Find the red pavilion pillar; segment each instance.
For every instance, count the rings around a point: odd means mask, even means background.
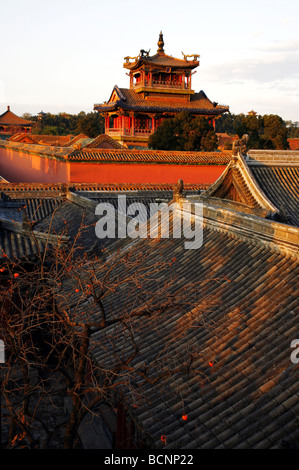
[[[134,114],[135,113],[131,114],[131,135],[133,135],[134,137],[135,133],[135,118]]]
[[[156,132],[155,131],[155,117],[154,116],[150,119],[152,119],[152,133]]]

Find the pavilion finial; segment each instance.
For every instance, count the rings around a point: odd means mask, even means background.
[[[158,43],[158,48],[157,52],[164,52],[164,43],[162,31],[161,31],[159,35],[159,39],[157,45]]]

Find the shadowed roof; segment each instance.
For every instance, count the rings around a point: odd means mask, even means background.
[[[123,399],[130,415],[150,448],[177,449],[245,449],[299,447],[298,420],[299,405],[298,398],[299,365],[291,361],[291,342],[299,337],[298,320],[299,229],[251,214],[245,214],[235,208],[216,207],[212,198],[203,203],[203,245],[195,250],[184,249],[185,238],[126,239],[117,256],[122,257],[130,251],[145,268],[163,259],[167,266],[152,275],[156,286],[169,285],[169,295],[185,287],[191,282],[197,282],[199,298],[186,312],[175,308],[155,316],[141,316],[122,322],[113,322],[106,330],[94,332],[91,339],[93,360],[100,362],[103,371],[114,365],[115,356],[121,353],[124,365],[133,348],[129,331],[134,331],[134,339],[138,352],[129,365],[134,366],[139,373],[130,370],[130,391],[125,387]],[[56,214],[55,229],[60,230],[62,221],[67,218],[76,225],[84,205],[91,214],[97,199],[102,201],[103,194],[98,194],[93,202],[72,193],[67,195],[64,185],[39,185],[41,191],[65,196]],[[144,305],[144,298],[125,291],[113,289],[105,298],[108,320],[138,305]],[[99,307],[91,297],[81,303],[82,292],[77,293],[72,280],[61,287],[73,315],[88,311],[96,321],[100,316]],[[121,279],[123,266],[116,264],[112,275]],[[166,372],[158,382],[153,381],[159,372]],[[50,218],[41,220],[39,228],[47,224]],[[172,217],[181,217],[179,208]],[[32,185],[31,190],[37,194],[37,187]],[[83,283],[85,273],[82,267],[81,271]],[[137,394],[129,393],[135,387]],[[167,437],[162,443],[161,436]]]
[[[240,155],[237,157],[233,158],[223,173],[202,195],[202,200],[212,200],[215,205],[219,201],[233,201],[244,205],[253,210],[258,209],[264,213],[264,217],[275,218],[291,225],[299,226],[299,197],[298,193],[299,183],[299,152],[291,151],[280,151],[250,150],[248,154],[245,158]]]
[[[290,345],[292,340],[298,337],[298,323],[299,303],[297,294],[299,268],[298,247],[298,229],[257,217],[204,204],[203,246],[196,250],[185,250],[184,239],[158,239],[128,240],[124,250],[137,257],[148,254],[143,263],[148,266],[159,258],[168,262],[168,268],[156,274],[160,286],[168,282],[172,293],[191,282],[199,282],[200,299],[188,313],[174,310],[151,317],[139,317],[130,321],[130,331],[134,332],[134,344],[139,352],[130,364],[130,389],[124,388],[124,403],[150,448],[183,449],[277,448],[298,445],[298,366],[290,361]],[[107,330],[95,332],[92,340],[93,356],[105,369],[114,366],[115,350],[122,351],[124,363],[133,351],[127,326],[114,322]],[[137,300],[119,292],[112,293],[106,301],[107,312],[113,312],[113,318]],[[92,299],[80,307],[80,296],[74,293],[74,285],[65,285],[65,294],[69,296],[70,308],[80,314],[80,310],[89,308],[95,320],[99,314]],[[164,372],[158,382],[153,381],[159,372]],[[114,275],[121,277],[121,272],[116,265]],[[148,381],[144,376],[143,371],[148,371]],[[133,366],[140,372],[134,375]],[[188,420],[182,421],[182,415],[186,415]],[[138,394],[130,393],[134,387]],[[111,347],[111,337],[116,340]],[[161,435],[167,437],[162,443]]]
[[[299,226],[299,195],[298,191],[299,185],[299,152],[291,151],[275,151],[271,152],[255,151],[250,151],[247,164],[259,186],[267,197],[273,204],[276,208],[277,212],[285,211],[290,218],[287,222],[293,225]]]
[[[92,248],[96,249],[99,241],[95,234],[95,225],[99,218],[95,216],[95,209],[98,203],[108,203],[117,209],[118,195],[126,195],[127,205],[136,202],[141,202],[148,209],[151,202],[161,199],[168,201],[172,198],[173,185],[164,184],[149,185],[135,184],[109,184],[105,185],[91,184],[51,184],[9,183],[0,181],[0,191],[4,200],[0,200],[0,259],[5,255],[11,257],[32,258],[42,252],[46,244],[48,231],[51,231],[53,245],[61,236],[68,237],[70,242],[75,240],[76,236],[80,234],[75,246],[81,246],[79,251],[88,252]],[[186,185],[185,194],[197,194],[206,185]],[[101,240],[101,246],[112,244],[111,240]],[[30,232],[28,222],[36,235]]]

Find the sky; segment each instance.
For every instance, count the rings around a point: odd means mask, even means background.
[[[24,113],[36,114],[41,111],[54,113],[67,112],[75,115],[81,111],[92,112],[94,104],[108,101],[114,85],[125,88],[129,88],[129,79],[123,66],[125,56],[137,56],[141,49],[150,50],[150,55],[156,54],[159,32],[163,32],[165,53],[181,59],[183,54],[200,54],[200,64],[192,78],[192,87],[196,92],[203,90],[211,100],[229,106],[232,114],[247,113],[252,110],[260,114],[278,114],[285,120],[299,121],[299,0],[293,0],[179,0],[151,0],[147,2],[138,0],[15,0],[11,2],[1,2],[0,115],[10,106],[12,111],[20,116]]]

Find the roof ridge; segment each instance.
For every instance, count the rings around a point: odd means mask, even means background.
[[[104,153],[125,153],[140,154],[144,153],[155,154],[169,154],[192,155],[199,155],[206,156],[210,155],[217,156],[224,156],[222,155],[229,156],[233,155],[230,150],[218,152],[216,151],[190,151],[168,150],[157,150],[146,148],[144,150],[139,149],[119,148],[115,149],[99,148],[82,148],[84,149],[72,151],[72,153],[76,152],[85,153],[83,152],[92,153],[97,153],[95,152]]]
[[[200,201],[203,205],[203,223],[214,230],[218,230],[225,233],[230,233],[239,238],[244,240],[249,243],[257,243],[261,246],[266,245],[273,252],[282,251],[299,259],[298,249],[299,245],[299,228],[276,221],[271,220],[252,214],[247,214],[225,207],[218,207],[213,205],[212,201]],[[197,203],[191,199],[190,202]]]

